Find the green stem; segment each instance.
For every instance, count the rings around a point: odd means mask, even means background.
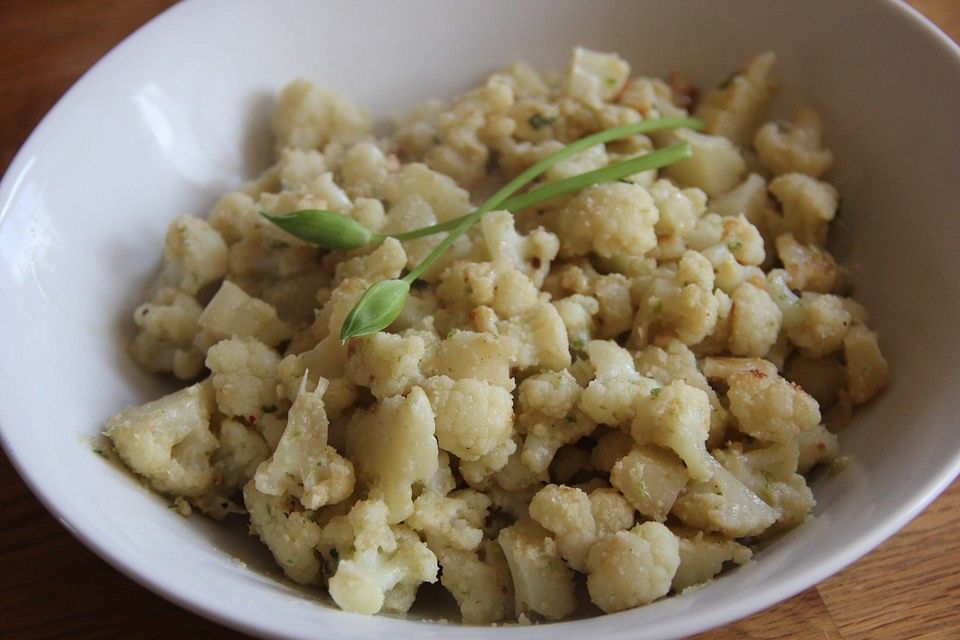
[[[657,130],[685,127],[699,129],[703,124],[695,118],[659,118],[624,125],[601,131],[585,137],[542,159],[521,173],[496,192],[474,212],[462,218],[461,222],[412,270],[403,279],[410,284],[421,276],[450,246],[487,212],[499,208],[507,199],[524,186],[560,162],[595,145],[619,139],[631,135],[644,133]]]
[[[502,210],[517,211],[568,193],[579,191],[591,185],[618,180],[643,171],[661,168],[690,157],[693,151],[688,143],[681,143],[648,154],[620,162],[598,169],[535,188],[525,193],[511,197],[501,204]],[[378,242],[388,237],[403,241],[415,239],[454,229],[471,213],[447,221],[407,232],[383,235],[373,233],[372,242]]]

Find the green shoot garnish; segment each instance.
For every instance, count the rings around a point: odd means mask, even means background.
[[[680,143],[648,154],[613,164],[532,189],[522,194],[511,197],[502,204],[501,208],[508,211],[517,211],[572,192],[579,191],[595,184],[613,181],[648,170],[661,168],[689,158],[692,154],[692,149],[688,143]],[[437,224],[408,232],[388,235],[401,241],[410,240],[454,229],[472,213]]]
[[[404,278],[379,281],[368,288],[346,317],[341,328],[341,342],[345,342],[349,337],[373,334],[387,327],[398,317],[404,306],[410,287],[411,279]]]
[[[368,289],[347,316],[341,328],[340,337],[342,343],[351,337],[373,334],[389,326],[401,312],[411,284],[436,262],[454,243],[488,212],[499,208],[516,192],[560,162],[595,145],[632,135],[660,129],[688,126],[694,128],[702,127],[702,122],[692,118],[662,118],[619,126],[587,136],[540,160],[504,185],[473,212],[462,219],[433,249],[423,260],[401,279],[381,281]]]
[[[345,250],[358,248],[370,244],[378,244],[388,237],[404,241],[420,238],[455,229],[470,214],[411,231],[391,234],[372,233],[350,217],[337,212],[321,210],[302,210],[284,215],[277,215],[261,212],[267,219],[299,239],[327,248]],[[615,181],[648,170],[661,168],[688,158],[692,155],[692,149],[688,143],[682,143],[532,189],[525,193],[511,197],[502,204],[501,208],[510,211],[516,211],[599,183]]]
[[[358,222],[348,216],[336,212],[323,210],[304,210],[282,215],[276,215],[265,212],[261,212],[264,217],[288,233],[302,240],[331,249],[351,249],[363,246],[373,241],[382,241],[383,237],[373,233]]]

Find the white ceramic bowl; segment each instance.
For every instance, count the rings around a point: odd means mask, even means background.
[[[196,612],[248,633],[286,638],[525,638],[570,637],[658,639],[686,635],[739,618],[794,594],[848,565],[901,527],[944,489],[960,469],[959,281],[954,258],[960,239],[957,190],[960,185],[960,55],[956,46],[906,6],[891,2],[689,1],[656,3],[630,0],[574,1],[375,2],[212,0],[179,4],[132,36],[92,69],[55,107],[20,151],[0,186],[0,295],[4,303],[0,341],[0,417],[4,448],[34,492],[70,531],[117,568],[166,597]],[[833,177],[844,196],[843,224],[853,246],[849,259],[861,267],[857,295],[870,309],[892,369],[891,389],[859,414],[840,440],[853,461],[841,474],[816,481],[817,516],[758,555],[756,561],[692,593],[620,614],[548,626],[483,629],[342,613],[275,578],[263,550],[242,531],[227,531],[200,518],[182,519],[124,474],[91,453],[87,440],[118,407],[159,395],[162,385],[137,371],[124,353],[131,331],[129,314],[158,265],[164,227],[178,212],[206,212],[218,195],[264,167],[269,150],[266,118],[277,90],[296,75],[314,79],[389,117],[426,98],[461,90],[503,63],[522,58],[540,66],[562,66],[572,44],[622,52],[638,71],[657,75],[679,68],[702,85],[723,77],[757,51],[777,50],[786,106],[801,95],[822,112],[838,162]]]

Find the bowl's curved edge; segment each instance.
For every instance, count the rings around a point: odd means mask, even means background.
[[[679,619],[674,637],[681,637],[719,627],[773,606],[811,587],[855,562],[884,542],[916,517],[960,475],[960,452],[957,452],[925,485],[919,496],[880,526],[853,543],[834,549],[826,561],[800,572],[793,580],[759,594],[747,604],[727,608],[720,612],[704,611]],[[137,583],[176,605],[231,629],[262,638],[282,638],[286,640],[306,640],[313,635],[283,632],[279,634],[251,610],[221,611],[211,605],[192,600],[183,593],[184,586],[164,582],[139,567],[130,559],[95,540],[78,527],[55,498],[44,491],[37,477],[24,468],[12,451],[4,427],[0,424],[0,446],[23,481],[48,512],[80,542],[108,564]],[[96,73],[146,31],[157,29],[163,23],[175,19],[197,3],[185,1],[174,5],[150,20],[128,36],[83,74],[44,116],[18,151],[0,182],[0,228],[19,184],[19,178],[28,168],[34,139],[47,121],[67,105],[85,79]],[[925,16],[902,0],[878,0],[887,10],[896,11],[931,36],[960,63],[960,47]],[[444,630],[449,638],[464,637],[474,628],[445,625]],[[499,630],[505,638],[518,637],[511,631],[531,628],[505,627]],[[611,640],[634,638],[636,633],[632,630],[612,636]],[[563,626],[585,624],[589,621],[575,621]],[[664,640],[669,636],[656,635]]]

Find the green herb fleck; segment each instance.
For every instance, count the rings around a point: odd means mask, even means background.
[[[646,491],[644,482],[642,476],[637,478],[637,488],[639,495],[645,499],[649,496]]]
[[[613,86],[617,84],[617,82],[616,78],[611,77],[607,77],[606,76],[605,81],[608,85]]]
[[[731,252],[735,253],[741,249],[743,245],[739,240],[735,240],[728,243],[727,247]]]
[[[528,118],[528,122],[531,127],[536,130],[549,126],[556,121],[557,117],[548,117],[538,112],[536,112]]]
[[[662,311],[663,307],[663,302],[661,299],[657,299],[654,303],[652,309],[654,313],[659,313]]]
[[[662,388],[660,387],[654,387],[650,392],[650,396],[651,398],[655,398],[659,397],[662,392]]]
[[[105,459],[108,457],[106,453],[102,450],[98,448],[93,448],[93,452],[101,457]]]
[[[262,412],[266,414],[273,413],[277,411],[277,406],[272,404],[268,404],[270,405],[265,405],[261,407]]]
[[[585,341],[582,339],[575,340],[571,341],[570,345],[572,349],[577,350],[583,350],[585,346]]]
[[[775,496],[773,483],[767,473],[762,472],[763,480],[763,492],[767,502],[773,502]]]

